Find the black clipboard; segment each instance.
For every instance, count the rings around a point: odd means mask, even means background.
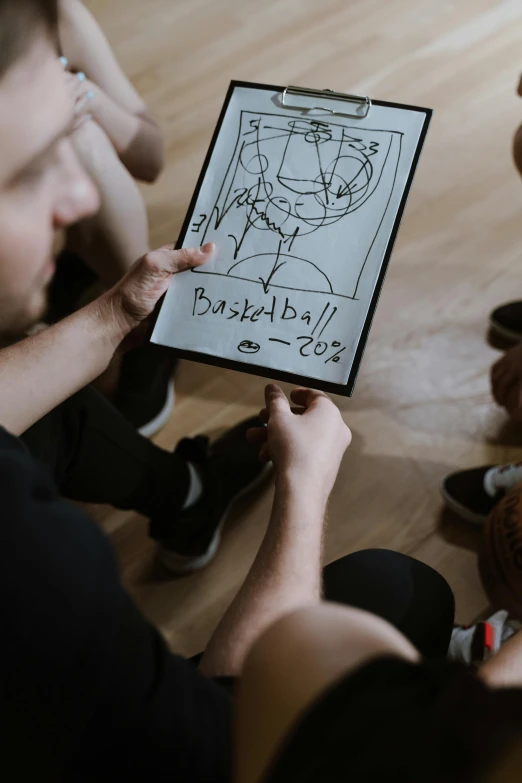
[[[425,116],[411,166],[387,245],[383,260],[354,356],[347,384],[332,382],[264,366],[247,363],[196,351],[173,348],[169,348],[176,357],[299,385],[308,386],[347,397],[352,395],[361,362],[401,221],[433,112],[429,109],[400,103],[372,100],[368,97],[336,93],[330,90],[317,90],[295,87],[285,87],[234,80],[230,84],[180,233],[175,248],[182,248],[191,225],[194,212],[200,193],[229,104],[236,88],[246,88],[273,92],[282,95],[281,105],[293,109],[313,109],[356,119],[367,117],[373,105],[418,112]],[[321,105],[303,107],[298,105],[303,97],[316,99]],[[154,316],[157,320],[163,302],[163,298]]]

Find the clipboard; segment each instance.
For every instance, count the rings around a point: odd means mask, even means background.
[[[431,118],[431,109],[371,99],[367,97],[291,86],[285,87],[239,81],[231,81],[176,247],[197,246],[208,240],[216,241],[218,252],[210,264],[175,277],[156,318],[151,342],[171,347],[178,357],[351,396],[405,206]],[[351,251],[341,258],[345,239]]]

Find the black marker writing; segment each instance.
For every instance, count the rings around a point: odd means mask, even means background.
[[[204,224],[207,218],[207,214],[200,214],[200,222],[194,222],[192,226],[191,231],[195,233],[199,232]]]
[[[338,309],[329,302],[319,315],[308,310],[301,312],[296,300],[291,301],[289,296],[279,298],[275,295],[269,298],[264,297],[265,304],[260,304],[259,300],[251,300],[247,297],[231,302],[224,299],[213,301],[207,293],[205,287],[195,287],[191,316],[198,318],[222,318],[226,320],[253,324],[264,320],[264,324],[277,324],[280,329],[290,330],[289,339],[281,337],[268,337],[269,341],[290,347],[294,345],[303,358],[322,358],[324,363],[338,363],[342,353],[347,350],[338,340],[328,341],[316,337],[314,333],[293,338],[291,334],[297,323],[304,322],[309,325],[311,321],[315,321],[314,331],[322,322],[321,335],[332,321]],[[238,351],[247,354],[257,353],[261,349],[259,344],[250,340],[242,340],[238,346]],[[322,323],[328,311],[330,311],[326,322]]]
[[[260,345],[254,342],[247,340],[243,340],[238,346],[238,351],[248,354],[254,354],[260,351]]]

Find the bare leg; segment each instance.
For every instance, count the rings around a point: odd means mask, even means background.
[[[110,287],[121,278],[136,260],[149,251],[149,228],[145,205],[138,186],[119,159],[109,139],[101,127],[95,121],[89,121],[76,130],[73,136],[74,146],[85,168],[95,183],[101,195],[101,207],[96,215],[73,228],[69,231],[68,247],[80,255],[99,276],[106,287]]]

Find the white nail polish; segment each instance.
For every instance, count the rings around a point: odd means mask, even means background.
[[[64,68],[65,70],[68,66],[68,60],[65,56],[61,56],[59,59],[60,62]]]
[[[78,80],[81,82],[83,82],[86,80],[86,76],[84,72],[78,72],[76,75]]]

